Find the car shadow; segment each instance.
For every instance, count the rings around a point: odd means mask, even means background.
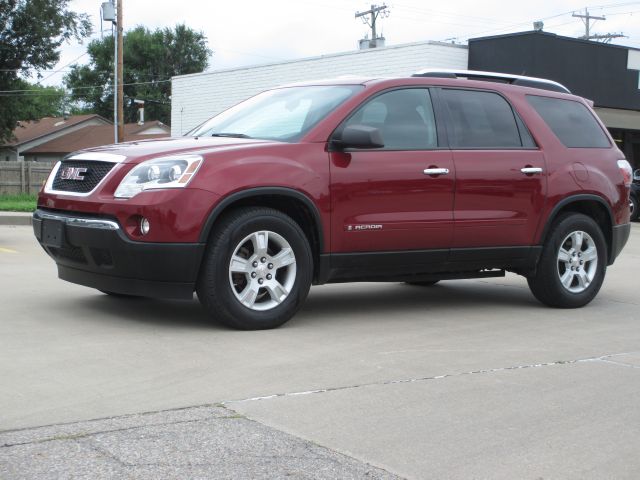
[[[348,319],[353,322],[387,321],[391,319],[419,315],[428,318],[444,318],[470,314],[480,309],[489,308],[496,310],[519,308],[541,308],[539,304],[526,288],[516,285],[507,285],[478,281],[448,281],[429,287],[425,287],[394,283],[336,284],[312,288],[304,306],[284,328],[299,328],[317,323],[343,322]],[[97,322],[132,323],[175,329],[185,329],[234,331],[210,318],[198,302],[196,297],[192,300],[175,300],[117,297],[97,293],[79,297],[73,306],[85,321]]]
[[[428,287],[394,283],[358,284],[359,288],[332,285],[328,288],[320,287],[312,290],[304,306],[294,319],[302,324],[312,321],[342,321],[347,315],[364,314],[370,317],[374,315],[379,318],[386,313],[389,320],[404,315],[433,315],[441,318],[451,314],[462,315],[486,308],[492,308],[496,310],[519,308],[542,308],[527,288],[516,285],[505,285],[476,281],[467,282],[449,281]]]
[[[205,330],[226,328],[209,318],[194,296],[194,300],[170,300],[135,297],[118,297],[99,293],[80,298],[76,301],[75,307],[83,310],[86,321],[99,322],[103,321],[118,322],[133,322],[153,326],[186,329],[200,329]]]

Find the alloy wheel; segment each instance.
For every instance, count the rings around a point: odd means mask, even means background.
[[[583,231],[575,231],[566,236],[561,244],[557,256],[557,270],[560,282],[566,290],[572,293],[581,293],[585,291],[593,281],[597,271],[598,257],[597,247],[592,237],[587,233]]]
[[[297,267],[295,255],[291,246],[283,236],[271,231],[264,230],[254,232],[247,236],[238,244],[234,250],[229,263],[229,280],[232,291],[239,302],[250,310],[261,311],[269,310],[281,304],[288,296],[295,283]]]

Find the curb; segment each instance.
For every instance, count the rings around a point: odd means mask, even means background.
[[[0,226],[28,226],[32,225],[32,212],[0,212]]]

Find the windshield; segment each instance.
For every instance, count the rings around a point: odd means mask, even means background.
[[[217,136],[276,140],[288,142],[295,142],[334,109],[363,87],[358,85],[310,86],[284,88],[266,91],[247,100],[223,112],[186,134],[188,136]]]

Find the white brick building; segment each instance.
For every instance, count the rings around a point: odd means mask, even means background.
[[[276,63],[172,77],[172,99],[171,130],[172,136],[180,136],[207,119],[242,100],[274,86],[301,81],[336,77],[346,75],[369,76],[407,76],[420,69],[429,67],[442,68],[467,69],[468,61],[468,50],[466,46],[429,41],[329,55]]]

